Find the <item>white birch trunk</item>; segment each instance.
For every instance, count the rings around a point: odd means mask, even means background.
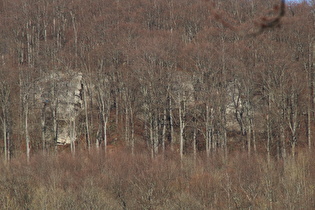
[[[184,118],[185,114],[185,101],[182,101],[183,105],[183,108],[180,102],[179,107],[179,116],[180,132],[180,157],[181,161],[183,159],[184,145],[184,134],[185,122]]]
[[[102,87],[104,88],[99,88],[98,92],[98,96],[99,110],[101,118],[102,128],[103,138],[102,136],[104,143],[104,150],[106,154],[107,146],[107,127],[109,112],[109,108],[106,102],[105,103],[106,97],[102,89],[107,87]]]
[[[1,99],[2,113],[3,117],[1,118],[3,130],[3,137],[4,145],[3,143],[4,149],[5,163],[9,159],[9,155],[8,150],[9,152],[8,146],[9,148],[8,135],[7,137],[8,131],[8,103],[10,95],[10,90],[8,86],[4,83],[1,83]]]
[[[89,152],[91,147],[90,136],[89,126],[88,111],[87,94],[86,87],[87,89],[87,86],[86,84],[84,88],[83,86],[83,94],[85,113],[85,121],[86,135],[86,139],[88,150]]]
[[[70,121],[70,134],[71,142],[70,147],[71,145],[71,151],[72,155],[75,155],[76,149],[75,143],[76,137],[76,125],[75,118],[72,118]]]
[[[29,22],[27,22],[26,25],[26,29],[27,33],[26,31],[27,46],[27,64],[31,66],[31,52],[32,54],[31,50],[32,52],[31,47],[31,34],[29,32]]]
[[[211,146],[210,135],[210,120],[209,107],[207,103],[206,106],[206,136],[205,134],[206,138],[206,152],[208,158],[210,155]]]
[[[173,145],[175,140],[174,137],[174,132],[173,117],[173,113],[172,108],[173,110],[171,98],[169,95],[169,113],[170,129],[170,143],[171,151],[173,151]]]
[[[52,95],[52,106],[53,124],[53,139],[55,146],[55,151],[57,151],[58,132],[58,123],[57,119],[58,115],[58,105],[57,90],[57,86],[55,78],[53,79],[54,81]]]
[[[125,140],[128,145],[129,143],[129,139],[130,141],[129,136],[129,114],[127,105],[126,104],[125,111]]]
[[[251,153],[251,134],[252,136],[251,130],[252,132],[250,122],[248,122],[247,131],[246,136],[247,134],[247,144],[248,154],[250,157]]]
[[[29,110],[27,98],[25,98],[24,115],[25,113],[25,133],[26,147],[26,151],[27,161],[29,164],[30,158],[30,139],[28,127],[28,114]]]

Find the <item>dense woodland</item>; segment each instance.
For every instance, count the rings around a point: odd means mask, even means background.
[[[51,152],[56,151],[56,134],[48,138],[44,135],[48,117],[55,119],[56,115],[43,117],[43,105],[33,101],[36,90],[31,86],[44,75],[60,72],[80,72],[83,76],[83,108],[79,116],[73,122],[75,126],[71,150],[98,148],[106,149],[107,145],[128,147],[133,154],[145,150],[150,151],[153,157],[170,149],[182,157],[186,154],[209,153],[220,150],[225,153],[236,150],[247,150],[249,154],[261,151],[269,157],[285,158],[288,153],[295,155],[297,146],[312,148],[314,132],[315,78],[313,64],[315,60],[314,24],[315,20],[314,5],[305,3],[285,5],[285,14],[277,26],[263,29],[261,24],[279,14],[279,1],[189,1],[157,0],[153,1],[93,0],[60,1],[56,0],[9,1],[3,0],[1,4],[1,121],[3,157],[7,160],[19,154],[26,154],[28,159],[36,151]],[[51,93],[49,108],[53,110],[58,108],[54,97]],[[55,124],[53,133],[58,129]]]
[[[0,0],[0,135],[1,143],[0,208],[5,209],[210,209],[294,209],[298,208],[311,209],[315,207],[315,169],[312,163],[315,134],[315,2],[296,3],[274,0],[176,0]],[[53,89],[59,85],[54,83],[49,98],[42,102],[35,100],[38,93],[34,85],[42,78],[57,72],[70,75],[74,72],[82,75],[81,107],[78,115],[68,122],[71,128],[72,145],[57,145],[58,129],[63,129],[57,124],[58,92]]]

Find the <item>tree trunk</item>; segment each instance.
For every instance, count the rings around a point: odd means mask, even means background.
[[[100,119],[102,126],[102,131],[101,133],[103,134],[102,138],[104,142],[104,150],[106,154],[107,146],[107,126],[110,108],[107,106],[109,106],[105,101],[107,98],[105,93],[104,95],[104,92],[106,90],[102,90],[107,88],[103,82],[105,81],[101,81],[100,83],[101,87],[99,87],[98,92],[98,99],[99,113]],[[127,113],[126,116],[127,118]]]
[[[211,127],[210,123],[211,119],[209,118],[211,118],[210,114],[211,116],[209,109],[209,107],[206,103],[206,136],[205,134],[206,140],[206,153],[208,158],[210,156],[211,144]]]
[[[266,118],[267,124],[266,122],[267,128],[267,147],[266,145],[267,153],[267,160],[269,164],[270,162],[270,154],[271,156],[270,152],[271,138],[270,123],[269,115],[267,113],[267,120]]]
[[[43,154],[45,154],[46,148],[46,140],[45,136],[46,130],[46,113],[45,115],[46,109],[46,104],[45,102],[42,109],[41,118],[41,126],[42,132],[41,130],[42,140],[42,150]]]
[[[135,128],[134,121],[133,110],[130,105],[130,115],[131,131],[131,142],[130,144],[131,148],[131,152],[133,156],[134,154],[135,138]]]
[[[116,129],[118,129],[119,119],[119,98],[117,93],[116,92],[115,101],[115,117]]]
[[[154,149],[154,155],[157,155],[158,154],[159,144],[159,133],[158,118],[158,112],[156,109],[153,121],[153,139],[154,143],[153,141]]]
[[[227,137],[226,120],[226,109],[224,105],[222,108],[221,106],[221,133],[222,131],[221,138],[221,149],[223,149],[225,157],[226,161],[227,160],[228,150],[227,141]]]
[[[258,152],[257,151],[256,138],[255,125],[253,121],[254,121],[252,118],[252,116],[250,120],[250,125],[252,132],[252,137],[253,143],[254,153]]]
[[[283,122],[284,121],[280,122],[280,135],[281,151],[281,155],[284,160],[286,157],[286,146],[284,128]]]
[[[226,70],[227,72],[226,63],[226,54],[225,41],[224,37],[221,37],[222,47],[222,67],[221,74],[222,80],[221,91],[220,89],[221,94],[225,94],[221,97],[224,97],[226,93],[227,81],[227,75]],[[225,157],[227,160],[227,139],[226,120],[226,103],[224,99],[221,102],[221,130],[223,134],[221,137],[223,141],[221,144],[223,143]]]
[[[74,45],[75,61],[74,68],[77,68],[78,64],[77,66],[78,56],[78,36],[76,24],[76,20],[75,16],[71,10],[70,12],[72,23],[74,35]]]
[[[90,150],[91,144],[90,139],[89,124],[88,111],[87,94],[87,86],[86,84],[84,88],[83,86],[83,95],[85,114],[85,121],[86,137],[86,141],[88,149],[89,152]]]
[[[11,156],[11,144],[10,137],[10,133],[8,130],[7,134],[6,139],[7,137],[7,160],[10,160]]]
[[[312,146],[311,137],[312,137],[311,130],[311,111],[310,102],[308,102],[307,111],[307,131],[308,145],[308,149],[311,150],[311,144]]]
[[[125,110],[125,140],[128,145],[130,140],[129,137],[129,116],[128,107],[126,103],[125,107],[126,105]]]
[[[310,70],[312,75],[312,94],[313,92],[312,98],[313,96],[312,101],[312,107],[314,111],[315,105],[315,42],[314,40],[312,44],[313,46],[312,45],[313,50],[312,48],[313,53],[312,60],[312,67],[314,67]],[[315,116],[315,112],[313,112],[314,117]]]
[[[53,118],[53,139],[55,147],[56,152],[57,150],[58,134],[57,113],[57,107],[58,109],[57,100],[53,105],[53,112],[52,110]]]
[[[7,131],[6,115],[6,111],[4,107],[2,109],[3,113],[3,117],[2,121],[3,125],[3,136],[4,146],[4,150],[5,162],[7,162],[8,158],[8,152]]]
[[[108,117],[104,115],[103,116],[104,123],[103,128],[103,132],[104,138],[103,136],[104,142],[104,150],[106,154],[107,148],[107,129]]]
[[[309,41],[310,45],[309,46],[309,63],[306,69],[308,69],[307,76],[308,76],[307,80],[308,86],[308,97],[307,116],[308,114],[307,125],[308,143],[308,147],[310,151],[312,147],[312,140],[311,142],[312,137],[311,130],[311,119],[312,111],[311,111],[314,106],[314,101],[312,98],[312,93],[314,94],[314,90],[312,91],[312,85],[315,89],[315,78],[312,78],[312,75],[315,75],[314,71],[315,71],[314,67],[315,65],[315,42],[311,41]],[[311,38],[308,39],[311,40]],[[312,51],[313,53],[313,54],[311,53]]]
[[[24,115],[25,113],[25,133],[26,147],[26,151],[27,161],[29,164],[30,158],[30,138],[29,134],[28,121],[28,114],[29,110],[27,98],[25,98]]]
[[[154,134],[153,127],[153,115],[151,111],[150,110],[149,117],[149,130],[150,140],[151,156],[152,160],[154,157],[154,139],[153,132]]]
[[[180,132],[180,157],[181,161],[183,159],[184,147],[184,134],[185,122],[184,118],[185,114],[185,101],[182,101],[179,105],[179,116]]]
[[[173,115],[173,111],[171,110],[173,110],[171,98],[169,95],[169,115],[170,131],[170,143],[171,151],[173,151],[174,138],[174,130]]]
[[[75,141],[76,139],[76,125],[75,118],[71,118],[73,119],[70,119],[70,134],[71,142],[70,147],[71,145],[71,151],[72,155],[75,155],[76,149]]]
[[[57,144],[59,136],[58,135],[58,118],[57,120],[58,114],[58,105],[57,90],[57,86],[55,78],[54,77],[54,81],[52,95],[52,105],[53,129],[53,138],[55,149],[56,152],[57,150]]]
[[[166,108],[164,108],[163,115],[163,121],[162,134],[162,138],[161,136],[162,140],[161,139],[162,143],[162,152],[164,155],[165,151],[165,142],[166,138],[165,140],[166,136],[166,126],[167,116],[167,112]]]
[[[26,33],[27,47],[27,64],[30,66],[32,66],[31,61],[32,61],[31,58],[32,53],[31,44],[31,36],[29,26],[30,25],[28,21],[26,24],[26,29],[27,33],[26,31],[27,35]]]
[[[270,148],[272,140],[271,138],[272,138],[271,121],[270,117],[271,111],[271,97],[269,93],[268,96],[268,105],[266,119],[267,138],[267,147],[266,145],[267,153],[267,159],[268,163],[270,163],[270,159],[271,155],[270,150],[272,148]]]
[[[298,113],[297,100],[298,102],[297,95],[295,92],[291,93],[290,101],[290,105],[288,109],[288,118],[289,126],[291,133],[291,143],[292,155],[294,158],[295,154],[295,147],[297,143],[297,134],[296,134],[298,123],[297,117]]]
[[[292,157],[295,157],[295,149],[297,142],[297,138],[295,134],[293,137],[292,135],[292,139],[291,142],[292,140],[291,147],[292,153]]]
[[[1,83],[1,98],[2,116],[1,118],[3,130],[3,137],[4,145],[3,143],[4,149],[5,163],[9,158],[9,150],[8,136],[8,122],[9,118],[8,113],[9,104],[8,104],[10,96],[10,87],[4,83]]]
[[[251,153],[251,127],[249,121],[248,123],[246,135],[247,137],[247,144],[248,154],[250,157]]]
[[[193,149],[194,159],[194,163],[196,163],[197,153],[197,140],[196,142],[197,134],[197,129],[196,124],[193,129]]]

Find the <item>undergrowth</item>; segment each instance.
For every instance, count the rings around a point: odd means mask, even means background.
[[[196,158],[186,157],[181,161],[173,156],[161,156],[151,160],[150,155],[144,154],[132,155],[123,151],[108,155],[94,151],[89,153],[79,151],[74,157],[70,154],[48,155],[35,155],[29,164],[17,158],[8,163],[1,163],[0,170],[0,209],[7,209],[158,209],[315,209],[315,173],[314,154],[307,152],[301,153],[293,159],[280,160],[272,160],[268,163],[262,156],[253,156],[249,157],[244,153],[229,154],[228,158],[214,154],[210,157],[200,156]]]

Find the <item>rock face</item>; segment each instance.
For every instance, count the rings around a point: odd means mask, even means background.
[[[42,126],[45,133],[46,139],[54,139],[57,144],[69,144],[76,139],[75,122],[83,106],[82,93],[83,88],[82,77],[82,73],[72,72],[54,72],[44,77],[38,81],[37,85],[36,98],[40,105],[41,103],[42,117]]]
[[[69,71],[65,72],[53,72],[41,77],[35,84],[36,88],[35,95],[37,107],[36,108],[42,112],[42,136],[48,141],[58,145],[70,144],[76,140],[76,123],[84,108],[83,97],[83,77],[82,73]],[[246,125],[240,125],[244,120],[246,116],[245,107],[241,99],[239,90],[234,83],[229,83],[226,98],[226,127],[230,130],[239,130]],[[171,91],[171,95],[174,101],[174,108],[179,108],[181,101],[185,101],[189,107],[199,103],[194,98],[195,87],[194,82],[189,75],[183,74],[176,74],[173,78],[172,84],[170,87]],[[146,116],[139,116],[143,118]],[[202,102],[203,98],[200,99]],[[239,120],[236,119],[237,116]]]

